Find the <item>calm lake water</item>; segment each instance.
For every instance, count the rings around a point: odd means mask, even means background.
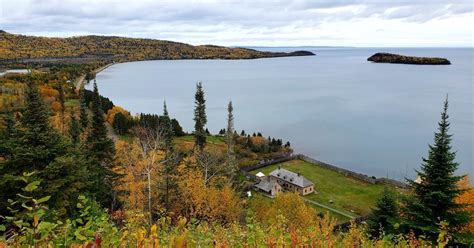
[[[414,169],[419,168],[422,156],[427,156],[428,144],[433,142],[433,133],[437,127],[444,98],[449,94],[451,128],[454,148],[457,152],[457,161],[461,163],[459,172],[474,175],[473,160],[474,123],[473,116],[473,93],[474,49],[466,48],[453,49],[439,48],[420,49],[408,48],[308,48],[318,56],[244,60],[189,60],[136,62],[113,65],[98,75],[97,80],[101,94],[134,113],[144,112],[161,114],[165,98],[172,118],[177,118],[185,130],[192,131],[195,83],[203,81],[207,103],[208,127],[211,132],[216,133],[226,126],[226,107],[229,100],[234,103],[235,126],[239,133],[243,128],[247,133],[262,132],[265,137],[270,136],[289,140],[296,153],[303,153],[314,158],[362,173],[399,179],[414,176]],[[382,64],[367,62],[366,57],[381,51],[420,56],[436,56],[451,59],[452,65],[445,66]]]

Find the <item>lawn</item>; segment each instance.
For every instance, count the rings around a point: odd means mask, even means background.
[[[344,175],[335,171],[324,168],[323,167],[300,160],[293,160],[269,166],[256,170],[251,172],[255,174],[261,171],[266,175],[280,166],[293,172],[300,173],[315,184],[315,188],[316,194],[311,194],[304,197],[317,202],[353,215],[366,215],[370,213],[371,209],[375,204],[378,198],[380,197],[385,186],[377,184],[370,184]]]

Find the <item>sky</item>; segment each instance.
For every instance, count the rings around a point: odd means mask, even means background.
[[[227,46],[346,46],[369,47],[474,47],[474,0],[451,1],[447,0],[405,0],[399,1],[377,0],[307,0],[239,0],[189,1],[179,0],[169,1],[150,0],[0,0],[0,29],[13,33],[42,36],[61,37],[84,35],[110,35],[171,40],[197,45],[204,44],[211,44]]]

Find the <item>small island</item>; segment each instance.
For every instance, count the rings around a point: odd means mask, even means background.
[[[378,63],[389,63],[408,64],[431,65],[448,65],[452,63],[447,59],[445,58],[430,57],[426,57],[406,56],[397,54],[385,53],[376,53],[366,60]]]

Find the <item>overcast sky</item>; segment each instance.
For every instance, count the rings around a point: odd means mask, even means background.
[[[0,0],[0,28],[8,32],[34,35],[67,37],[68,36],[94,34],[163,39],[198,44],[265,46],[405,46],[473,46],[474,26],[474,18],[473,14],[474,0],[455,1],[441,0],[429,0],[379,1],[347,0],[342,1],[328,0],[297,1],[283,0],[198,1],[120,0],[30,0]]]

